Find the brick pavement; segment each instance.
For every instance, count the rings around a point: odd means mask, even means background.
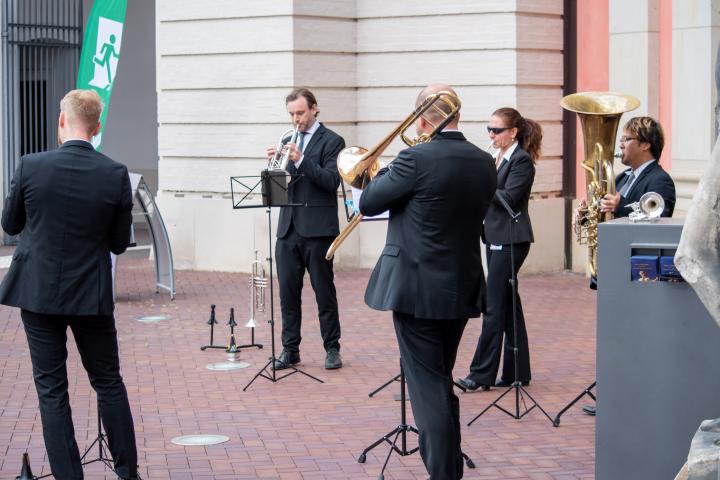
[[[394,428],[399,421],[398,382],[370,399],[367,393],[397,374],[397,349],[389,313],[371,311],[362,301],[369,270],[337,272],[341,316],[344,369],[326,372],[322,367],[324,358],[312,290],[306,281],[301,369],[326,381],[321,385],[297,373],[275,384],[261,377],[245,393],[241,390],[265,362],[270,350],[269,326],[260,320],[256,338],[266,348],[245,350],[240,355],[251,367],[233,372],[207,371],[206,364],[225,360],[221,350],[199,351],[208,340],[209,304],[216,303],[219,323],[215,341],[226,342],[229,307],[235,306],[239,342],[248,342],[250,332],[243,327],[248,315],[247,275],[196,271],[177,271],[177,300],[170,302],[167,294],[154,294],[152,263],[142,259],[123,259],[119,273],[117,320],[123,374],[129,391],[137,431],[140,462],[145,479],[260,479],[305,480],[377,478],[387,449],[381,446],[369,453],[365,464],[356,463],[357,455],[377,438]],[[562,273],[522,277],[519,281],[530,337],[534,381],[527,389],[552,416],[594,379],[595,347],[595,298],[583,276]],[[554,428],[537,409],[518,421],[493,408],[470,427],[463,426],[463,446],[478,468],[466,471],[465,479],[593,479],[595,421],[575,408],[564,414],[560,428]],[[29,451],[35,475],[48,473],[26,341],[17,309],[0,306],[0,479],[13,478],[18,474],[22,452]],[[94,439],[96,420],[95,399],[71,341],[68,369],[77,440],[81,450]],[[418,454],[401,458],[393,454],[385,479],[425,479],[427,475]],[[460,394],[462,420],[465,424],[500,393],[496,390]],[[460,348],[456,376],[465,376],[480,329],[480,319],[470,321]],[[218,433],[231,437],[228,443],[204,447],[181,447],[169,442],[174,436],[197,433]],[[96,464],[86,469],[88,479],[114,478]],[[168,322],[142,323],[135,320],[141,315],[169,315]],[[513,409],[512,398],[504,406]],[[417,445],[410,436],[409,446]]]

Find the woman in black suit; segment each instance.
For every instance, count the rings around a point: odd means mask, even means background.
[[[514,249],[514,273],[518,272],[529,252],[530,246],[534,239],[528,211],[529,199],[535,175],[535,163],[540,156],[542,129],[537,122],[522,117],[518,111],[512,108],[502,108],[495,111],[490,118],[487,129],[494,149],[497,169],[497,189],[484,222],[483,235],[488,265],[487,298],[487,310],[483,318],[482,332],[467,377],[457,382],[469,390],[483,389],[488,390],[492,385],[508,386],[515,380],[513,348],[513,308],[512,287],[509,281],[513,274],[513,267],[511,263],[511,243]],[[520,297],[516,291],[517,311],[517,331],[519,374],[518,378],[524,386],[530,383],[531,375],[528,342]],[[520,216],[512,227],[509,213],[503,205],[503,201]],[[496,382],[504,336],[504,358],[501,378]]]

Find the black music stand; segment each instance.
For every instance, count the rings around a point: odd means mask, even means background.
[[[513,239],[514,231],[514,227],[517,222],[521,212],[514,212],[502,195],[496,194],[497,197],[509,216],[510,228],[510,241],[511,277],[509,281],[512,291],[513,346],[514,368],[514,382],[498,397],[466,425],[471,426],[475,421],[492,407],[495,407],[517,420],[522,418],[536,407],[554,424],[553,420],[534,398],[530,395],[524,387],[519,379],[519,370],[517,332],[517,276],[515,272],[514,243]],[[515,409],[514,414],[497,403],[514,389],[515,393]],[[525,400],[525,396],[532,402],[529,407]],[[521,414],[520,407],[521,402],[523,406],[524,410]]]
[[[411,449],[407,449],[407,432],[419,434],[417,429],[407,423],[406,400],[406,381],[401,358],[400,363],[400,373],[369,394],[370,398],[396,380],[400,382],[400,424],[392,430],[363,450],[357,459],[358,463],[365,463],[367,452],[384,443],[388,443],[390,447],[379,476],[377,480],[384,480],[384,473],[392,453],[394,452],[401,456],[407,456],[419,451],[419,446]],[[462,455],[469,469],[474,469],[476,464],[463,452]],[[398,437],[400,440],[401,447],[397,446]]]
[[[322,380],[291,365],[285,367],[291,371],[279,376],[274,363],[278,360],[276,356],[275,340],[273,266],[272,243],[272,225],[271,212],[272,207],[293,206],[308,206],[304,203],[290,203],[288,197],[288,185],[303,176],[299,174],[292,174],[279,170],[263,170],[259,176],[239,176],[230,178],[233,209],[251,209],[265,207],[268,219],[268,255],[267,260],[269,264],[270,306],[270,313],[269,320],[271,336],[271,355],[266,363],[242,390],[246,391],[258,377],[262,377],[275,383],[284,378],[296,373],[304,375],[320,383],[324,383]],[[259,186],[261,188],[262,204],[251,203]],[[236,193],[240,199],[236,203]],[[236,187],[242,191],[236,192]]]

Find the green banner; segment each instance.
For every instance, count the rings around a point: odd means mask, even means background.
[[[77,84],[77,89],[92,89],[98,92],[104,104],[104,108],[101,117],[102,127],[99,133],[93,139],[93,144],[98,151],[100,148],[113,86],[117,71],[119,60],[127,4],[127,0],[95,0],[87,22],[81,53]]]

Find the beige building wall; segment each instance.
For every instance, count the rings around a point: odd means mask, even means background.
[[[230,176],[258,175],[265,164],[264,153],[266,147],[277,142],[280,135],[291,126],[284,105],[284,96],[296,85],[310,86],[317,95],[321,111],[320,119],[348,139],[354,139],[355,94],[354,21],[354,1],[329,1],[295,2],[290,0],[252,1],[219,0],[210,2],[183,0],[157,0],[157,17],[159,152],[159,190],[157,199],[167,225],[177,267],[212,270],[248,271],[256,249],[261,259],[268,256],[268,220],[264,209],[233,210],[230,194]],[[276,225],[278,211],[273,209],[272,226]]]
[[[524,271],[555,271],[563,268],[563,222],[561,139],[562,55],[562,0],[472,1],[423,2],[366,0],[320,1],[219,1],[158,0],[158,76],[160,177],[158,199],[168,226],[177,265],[181,268],[248,270],[256,248],[263,259],[267,253],[267,217],[264,210],[233,210],[228,196],[230,175],[257,175],[264,164],[262,154],[289,126],[283,98],[293,86],[308,86],[318,95],[321,121],[345,137],[347,143],[371,147],[409,114],[420,89],[429,83],[444,82],[455,86],[463,101],[461,127],[470,140],[485,148],[488,142],[485,126],[493,109],[509,105],[541,123],[545,131],[544,156],[538,165],[531,210],[536,240]],[[385,238],[385,222],[364,222],[335,255],[337,268],[373,267]],[[385,152],[388,161],[404,146],[398,139]],[[339,209],[342,225],[345,211]],[[278,218],[273,211],[273,227]]]
[[[717,94],[714,82],[715,62],[720,34],[720,0],[672,0],[672,111],[671,146],[672,156],[670,173],[676,184],[677,198],[674,216],[685,216],[715,142],[715,107]],[[637,96],[641,102],[640,108],[625,115],[623,120],[636,115],[650,115],[659,119],[660,86],[659,46],[660,0],[638,0],[633,2],[610,0],[610,89]]]
[[[676,209],[678,215],[685,216],[697,186],[706,166],[715,142],[715,130],[717,93],[715,83],[715,63],[720,37],[720,0],[673,0],[672,5],[672,58],[672,161],[671,174],[676,184],[678,198]]]

